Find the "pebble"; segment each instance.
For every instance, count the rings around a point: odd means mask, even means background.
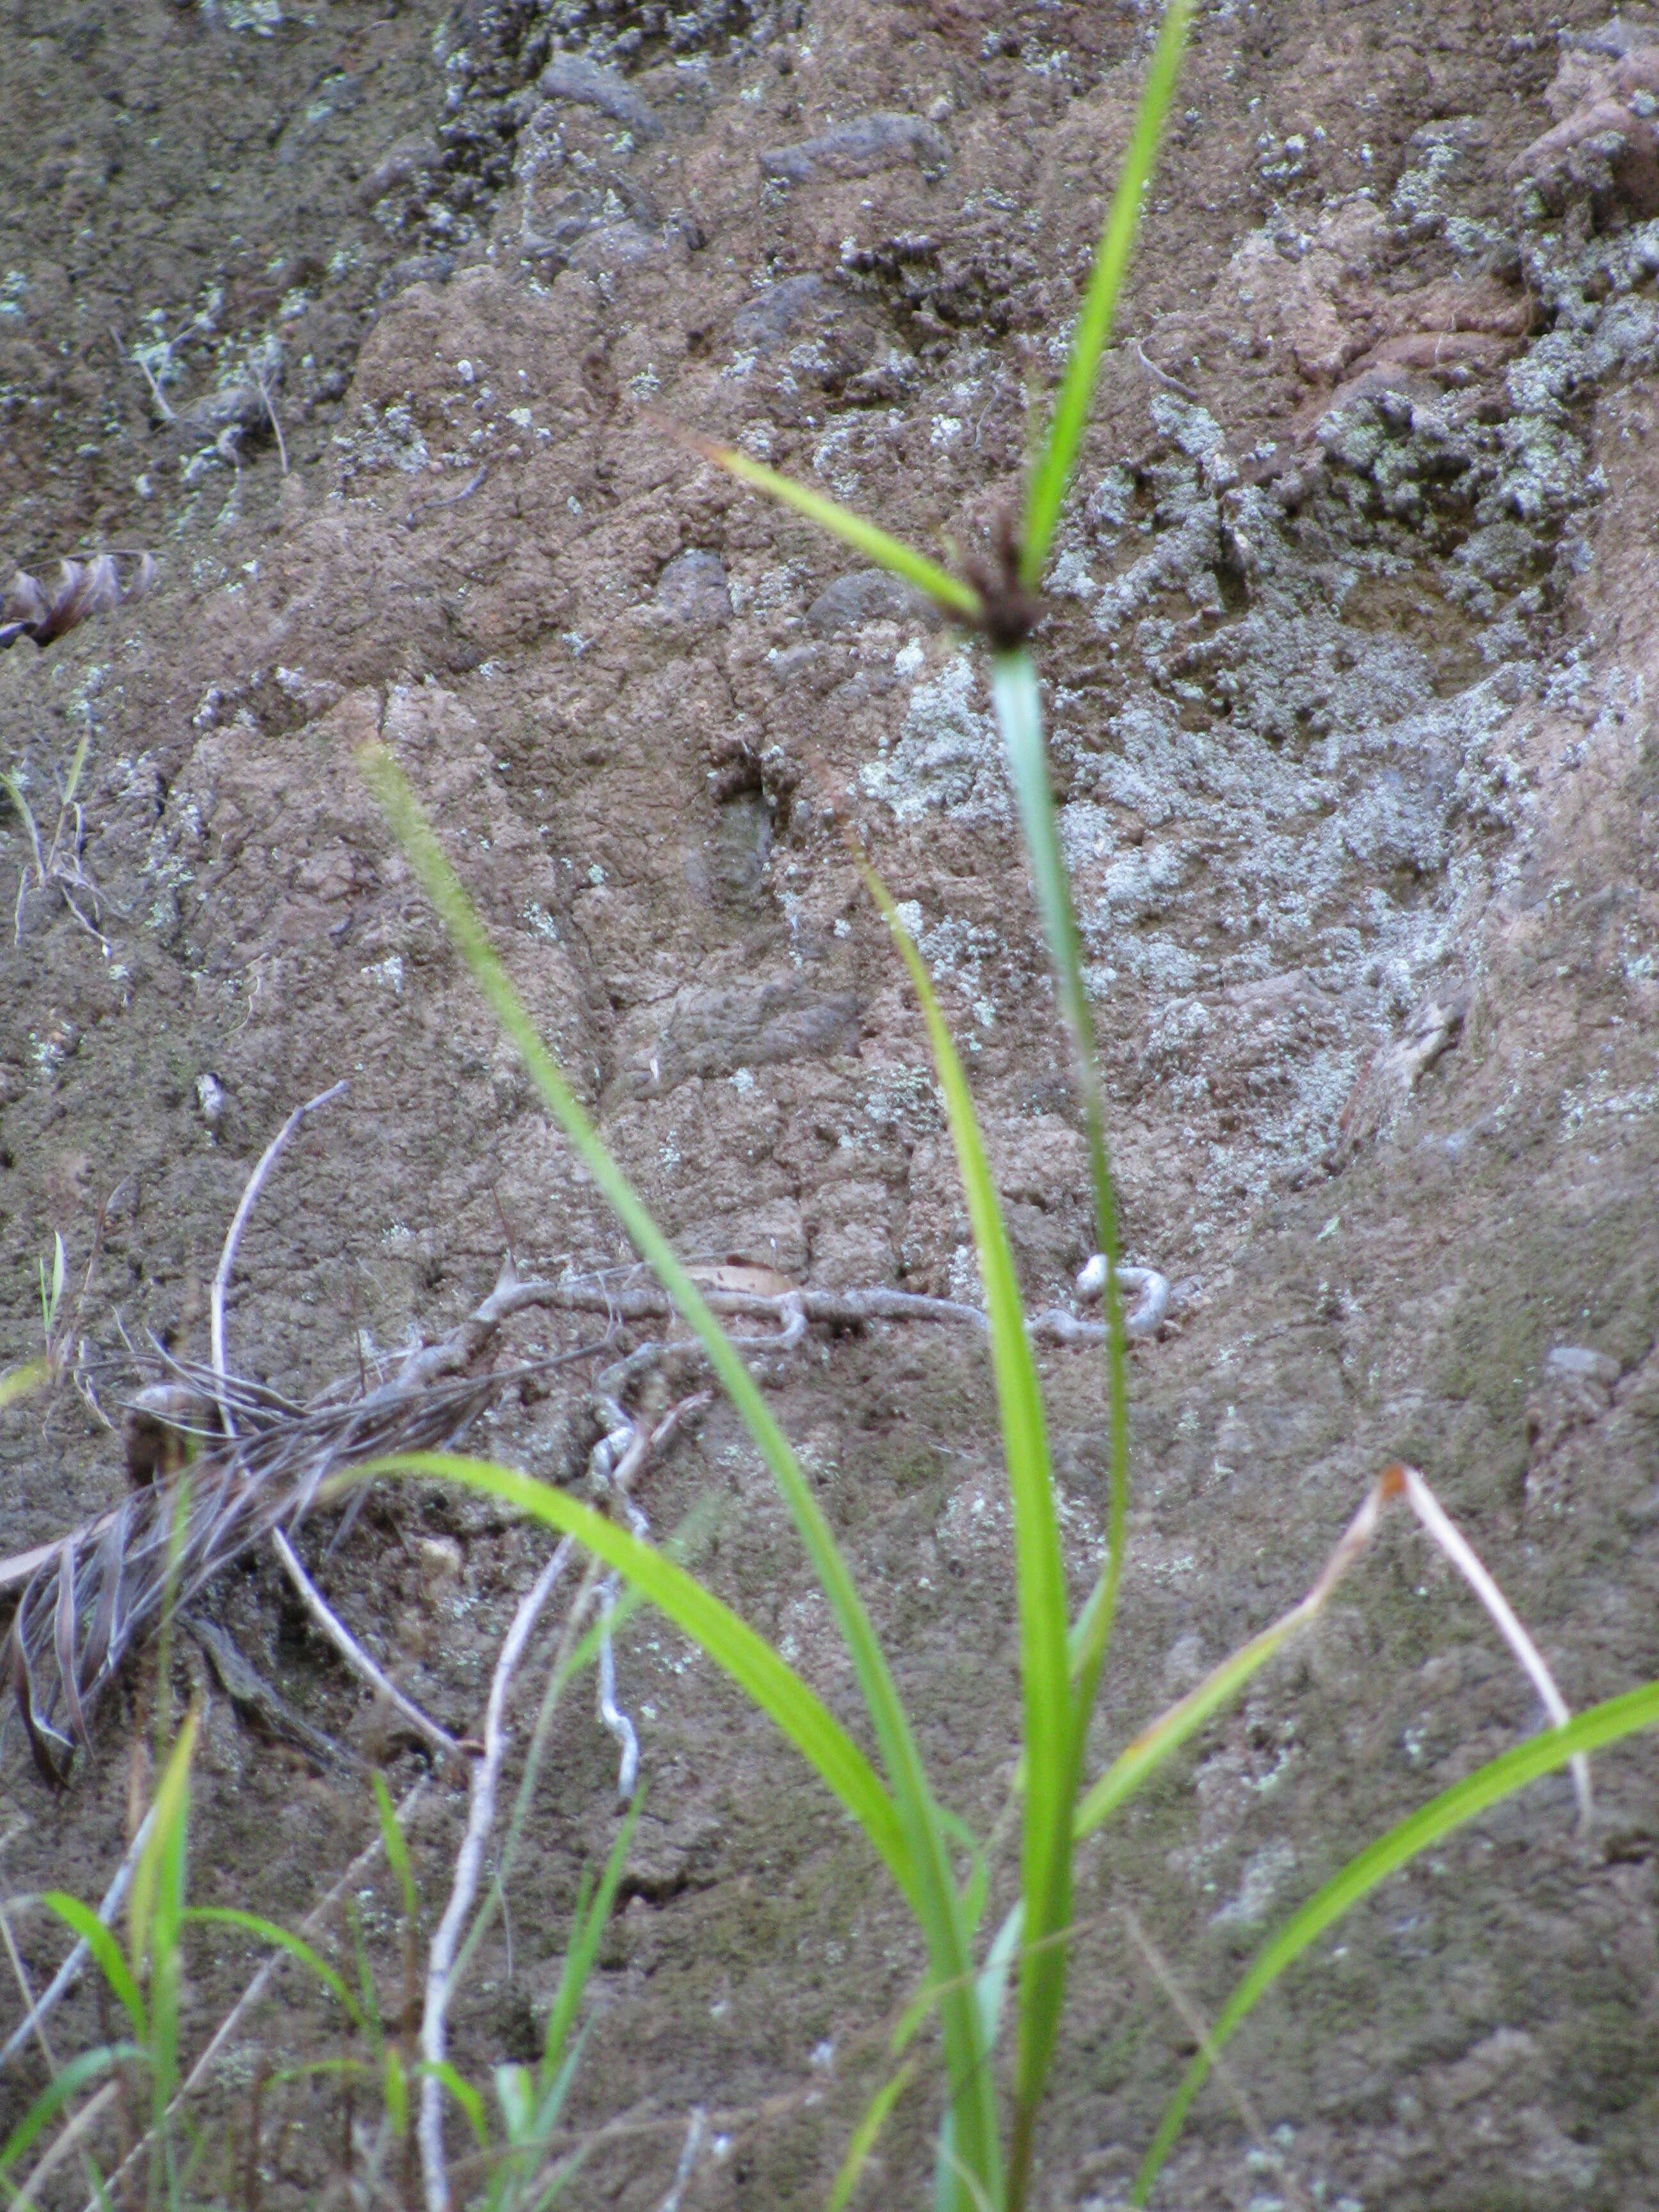
[[[653,138],[661,135],[662,125],[643,99],[622,76],[580,56],[559,56],[547,64],[539,79],[539,89],[545,98],[593,106],[628,129],[638,138]]]
[[[757,158],[763,175],[787,184],[802,184],[824,174],[845,178],[858,177],[907,161],[925,167],[941,167],[948,156],[948,147],[939,133],[916,116],[878,111],[795,144],[764,149]]]

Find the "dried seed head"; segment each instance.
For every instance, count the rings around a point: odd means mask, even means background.
[[[19,569],[0,605],[0,649],[27,635],[40,647],[52,641],[90,617],[142,599],[154,583],[157,566],[149,552],[135,556],[103,553],[85,562],[66,559],[61,562],[59,580],[50,593],[33,575]],[[124,587],[120,580],[118,559],[137,559],[133,574]]]

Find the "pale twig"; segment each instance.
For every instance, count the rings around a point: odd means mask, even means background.
[[[678,2212],[687,2186],[694,2171],[708,2124],[707,2111],[702,2106],[696,2106],[691,2112],[685,2140],[672,2186],[659,2209],[659,2212]]]
[[[46,2034],[42,2014],[26,1966],[17,1949],[11,1929],[9,1917],[3,1907],[0,1907],[0,1935],[29,2021],[33,2023],[36,2037],[50,2076],[55,2078],[58,2071],[58,2063]]]
[[[459,1982],[489,1928],[492,1914],[499,1909],[506,1919],[506,1883],[516,1859],[519,1843],[539,1773],[547,1739],[568,1673],[577,1635],[598,1577],[597,1563],[590,1559],[566,1615],[550,1668],[494,1880],[452,1970],[452,1982]]]
[[[118,2078],[106,2082],[82,2108],[76,2112],[55,2138],[16,2195],[11,2199],[9,2212],[17,2212],[35,2202],[38,2190],[121,2094],[123,2085]]]
[[[1119,1917],[1169,2002],[1204,2053],[1218,2079],[1231,2098],[1250,2136],[1262,2152],[1268,2148],[1265,2122],[1243,2086],[1214,2047],[1209,2028],[1200,2011],[1182,1989],[1174,1972],[1146,1931],[1133,1911],[1126,1905],[1119,1907]]]
[[[76,1978],[88,1955],[88,1946],[82,1938],[76,1942],[46,1988],[0,2050],[0,2067],[5,2066],[50,2014]],[[112,1876],[97,1911],[98,1920],[107,1928],[118,1911],[155,1823],[153,1808],[146,1814]]]
[[[465,1757],[471,1747],[443,1729],[395,1686],[334,1613],[310,1578],[280,1528],[270,1531],[274,1550],[313,1620],[351,1668],[386,1698],[430,1746],[448,1753]]]
[[[540,1614],[555,1589],[574,1546],[568,1536],[558,1547],[519,1605],[495,1668],[485,1717],[483,1757],[472,1767],[468,1822],[457,1857],[449,1900],[429,1948],[420,2040],[424,2066],[417,2130],[428,2212],[447,2212],[451,2197],[444,2156],[442,2120],[443,2086],[436,2070],[445,2063],[447,2016],[456,1951],[477,1891],[483,1853],[495,1824],[497,1785],[508,1741],[503,1719],[513,1678]]]
[[[599,1577],[598,1564],[591,1559],[563,1623],[528,1750],[494,1881],[460,1951],[452,1974],[453,1982],[459,1979],[498,1909],[506,1917],[506,1887],[539,1775],[550,1726],[569,1671],[570,1661]],[[648,1435],[647,1449],[659,1451],[684,1420],[710,1401],[711,1394],[703,1391],[672,1407]],[[636,1431],[634,1447],[605,1483],[622,1487],[635,1480],[645,1457]]]
[[[253,381],[276,437],[278,447],[282,473],[284,477],[289,472],[289,461],[282,427],[264,379],[254,370]]]
[[[210,1291],[210,1334],[212,1364],[219,1387],[219,1411],[226,1435],[234,1438],[237,1431],[228,1399],[224,1310],[226,1291],[241,1237],[266,1177],[294,1133],[309,1115],[343,1094],[350,1085],[343,1079],[295,1109],[260,1158],[248,1180],[228,1231]]]
[[[1146,355],[1141,342],[1137,338],[1134,342],[1134,350],[1143,367],[1159,382],[1191,404],[1197,404],[1197,395]]]
[[[118,330],[112,326],[112,335],[118,351],[124,361],[138,368],[145,379],[159,415],[164,422],[172,423],[177,420],[174,411],[166,398],[142,351],[130,353],[124,344]],[[170,352],[170,343],[163,347],[164,356]]]

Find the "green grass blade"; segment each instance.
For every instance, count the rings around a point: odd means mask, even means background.
[[[145,1871],[143,1858],[154,1854],[155,1877],[149,1928],[152,2176],[164,2173],[169,2205],[176,2212],[179,2203],[177,2142],[168,2120],[179,2080],[183,1983],[182,1925],[186,1880],[191,1801],[191,1767],[203,1712],[199,1698],[192,1705],[170,1758],[155,1798],[156,1822],[135,1875],[135,1893]]]
[[[395,2044],[388,2044],[385,2048],[382,2063],[382,2094],[387,2118],[395,2136],[400,2142],[408,2133],[409,2119],[408,2083],[401,2054]]]
[[[948,1850],[915,1740],[872,1624],[817,1501],[747,1367],[669,1244],[599,1139],[554,1060],[546,1050],[413,794],[386,749],[372,744],[358,756],[365,774],[423,885],[556,1119],[676,1308],[702,1343],[719,1380],[738,1409],[778,1485],[846,1643],[887,1771],[909,1869],[906,1887],[920,1921],[937,1978],[949,1993],[941,2002],[952,2097],[961,2100],[963,2162],[1000,2191],[1000,2160],[993,2084],[982,2063],[970,1992],[963,1986],[970,1960]]]
[[[865,2166],[896,2103],[915,2075],[915,2060],[907,2060],[877,2093],[856,2128],[827,2203],[824,2212],[844,2212],[860,2179]]]
[[[1115,1279],[1120,1249],[1115,1196],[1106,1145],[1104,1109],[1092,1017],[1084,979],[1080,939],[1056,823],[1036,675],[1029,654],[1023,651],[997,654],[993,669],[993,701],[1010,763],[1035,889],[1074,1052],[1083,1106],[1097,1235],[1109,1264],[1104,1299],[1108,1328],[1109,1480],[1108,1557],[1099,1582],[1085,1607],[1072,1660],[1077,1684],[1078,1771],[1113,1621],[1123,1565],[1127,1518],[1128,1452],[1126,1352],[1121,1302]]]
[[[602,1641],[608,1636],[614,1638],[647,1601],[633,1585],[629,1585],[618,1597],[609,1620],[597,1620],[575,1644],[564,1665],[564,1680],[574,1680],[584,1668],[596,1662]],[[664,1555],[682,1565],[698,1553],[723,1519],[723,1503],[711,1496],[700,1498],[672,1534],[663,1539],[660,1547]]]
[[[64,2103],[88,2081],[118,2066],[144,2058],[144,2052],[136,2045],[125,2043],[98,2047],[80,2054],[61,2068],[12,2130],[0,2151],[0,2178],[21,2158]]]
[[[88,750],[91,733],[89,730],[83,732],[77,745],[63,788],[64,806],[73,805]]]
[[[540,2084],[544,2091],[552,2081],[561,2062],[615,1901],[644,1800],[643,1791],[636,1794],[611,1851],[596,1894],[590,1903],[585,1894],[580,1896],[546,2032]]]
[[[1032,478],[1027,500],[1021,551],[1021,580],[1029,591],[1039,587],[1053,534],[1091,404],[1098,369],[1139,225],[1143,194],[1152,168],[1183,53],[1191,13],[1191,0],[1170,0],[1141,97],[1128,149],[1096,252],[1091,279],[1046,445]]]
[[[389,1864],[399,1884],[405,1917],[412,1929],[420,1922],[418,1893],[406,1840],[394,1809],[388,1788],[382,1773],[376,1770],[371,1776],[383,1846]]]
[[[362,2011],[369,2046],[379,2056],[384,2039],[384,2024],[380,2014],[373,1968],[366,1946],[361,1914],[356,1899],[348,1899],[346,1908],[348,1922],[351,1933],[362,2002]]]
[[[1074,1832],[1079,1841],[1102,1826],[1181,1745],[1187,1741],[1218,1710],[1231,1702],[1257,1672],[1305,1622],[1307,1610],[1299,1606],[1218,1665],[1205,1679],[1124,1749],[1114,1763],[1085,1795],[1077,1809]]]
[[[963,1071],[921,959],[883,884],[866,869],[866,881],[888,923],[922,1005],[970,1215],[986,1295],[993,1362],[1015,1528],[1024,1689],[1025,1786],[1023,1887],[1027,1926],[1040,1945],[1023,1960],[1018,2091],[1022,2106],[1035,2102],[1050,2057],[1064,1993],[1065,1946],[1049,1942],[1069,1921],[1072,1808],[1076,1783],[1076,1750],[1066,1632],[1067,1598],[1041,1390],[1025,1324],[1013,1258]]]
[[[946,611],[974,624],[982,618],[985,605],[976,589],[927,557],[833,500],[767,466],[740,450],[713,444],[702,447],[710,459],[744,482],[807,517],[875,564],[902,578]]]
[[[814,1693],[749,1625],[677,1565],[568,1493],[510,1468],[457,1455],[416,1453],[368,1462],[352,1478],[405,1474],[449,1481],[501,1500],[577,1540],[641,1589],[647,1599],[695,1640],[797,1747],[860,1826],[907,1896],[915,1901],[915,1878],[894,1805],[869,1762]]]
[[[10,798],[14,808],[24,826],[38,859],[40,854],[40,842],[37,823],[28,804],[21,780],[14,770],[0,771],[0,788],[3,788]]]
[[[85,1903],[64,1892],[50,1892],[40,1901],[58,1916],[80,1940],[85,1942],[112,1991],[123,2005],[140,2043],[147,2040],[149,2030],[146,2011],[139,1985],[111,1931]]]
[[[1264,1994],[1329,1926],[1413,1857],[1534,1781],[1567,1765],[1575,1755],[1601,1748],[1638,1731],[1659,1726],[1659,1682],[1653,1682],[1590,1709],[1568,1724],[1517,1746],[1431,1801],[1356,1856],[1265,1945],[1211,2030],[1211,2051],[1219,2051]],[[1143,2204],[1208,2071],[1208,2057],[1199,2054],[1168,2108],[1132,2191],[1132,2203]]]
[[[429,2075],[440,2081],[462,2111],[472,2130],[480,2149],[489,2149],[489,2132],[484,2100],[477,2088],[462,2076],[451,2062],[423,2062],[416,2069],[421,2075]]]
[[[579,2146],[565,2157],[553,2171],[538,2197],[534,2199],[530,2212],[544,2212],[561,2197],[567,2184],[574,2179],[591,2155],[595,2146],[590,2143]]]
[[[940,1808],[939,1818],[947,1835],[964,1852],[969,1862],[969,1877],[962,1892],[963,1911],[966,1924],[970,1932],[977,1929],[989,1892],[989,1863],[985,1849],[968,1823],[945,1808]]]
[[[981,2009],[982,2031],[988,2048],[995,2048],[1002,2005],[1009,1969],[1022,1944],[1024,1906],[1018,1903],[1010,1911],[994,1939],[975,1984],[976,1999]]]
[[[343,2056],[331,2058],[298,2062],[289,2066],[272,2070],[263,2077],[268,2086],[281,2086],[291,2082],[322,2078],[368,2081],[379,2079],[379,2067],[367,2060]]]
[[[367,2025],[363,2014],[339,1973],[298,1935],[260,1916],[234,1908],[198,1907],[187,1909],[182,1917],[186,1924],[216,1925],[237,1929],[263,1943],[288,1954],[313,1974],[337,2000],[356,2029],[363,2030]]]
[[[130,1958],[135,1978],[143,1972],[147,1954],[153,1950],[156,1913],[163,1905],[163,1887],[169,1856],[179,1831],[188,1820],[189,1769],[201,1718],[200,1706],[193,1706],[169,1756],[155,1797],[155,1820],[136,1868],[129,1900]]]

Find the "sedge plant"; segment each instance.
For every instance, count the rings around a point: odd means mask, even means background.
[[[394,832],[552,1115],[706,1354],[776,1481],[848,1649],[875,1746],[872,1760],[780,1655],[686,1569],[570,1495],[509,1468],[456,1455],[406,1455],[359,1471],[437,1477],[492,1496],[580,1541],[688,1633],[793,1743],[855,1821],[911,1909],[927,1956],[926,1986],[894,2050],[900,2063],[859,2126],[831,2201],[847,2203],[881,2125],[915,2066],[902,2047],[925,2011],[938,2014],[945,2075],[934,2192],[936,2212],[1019,2212],[1029,2199],[1038,2118],[1064,2008],[1075,1850],[1317,1613],[1369,1534],[1381,1504],[1426,1488],[1411,1469],[1388,1469],[1308,1599],[1224,1662],[1089,1783],[1086,1741],[1122,1576],[1128,1473],[1126,1349],[1116,1275],[1120,1245],[1091,1011],[1072,896],[1056,826],[1036,669],[1028,647],[1048,554],[1075,462],[1187,34],[1191,0],[1170,0],[1045,441],[1032,467],[1023,518],[991,568],[962,577],[836,503],[730,448],[704,447],[721,465],[908,582],[989,644],[991,693],[1015,789],[1033,886],[1075,1055],[1100,1249],[1107,1256],[1109,1503],[1106,1564],[1074,1620],[1069,1607],[1043,1407],[1004,1221],[963,1070],[921,958],[880,882],[866,873],[921,1005],[970,1216],[984,1296],[1014,1533],[1024,1729],[1019,1772],[1022,1831],[1018,1902],[988,1942],[979,1935],[987,1888],[983,1849],[937,1796],[883,1645],[809,1482],[742,1358],[603,1142],[534,1026],[412,792],[383,746],[359,757]],[[1327,1926],[1411,1858],[1533,1779],[1659,1721],[1659,1683],[1583,1714],[1480,1770],[1364,1851],[1263,1950],[1180,2087],[1135,2185],[1144,2200],[1215,2051],[1273,1982]],[[1006,2109],[996,2058],[1012,1988],[1012,2046]]]

